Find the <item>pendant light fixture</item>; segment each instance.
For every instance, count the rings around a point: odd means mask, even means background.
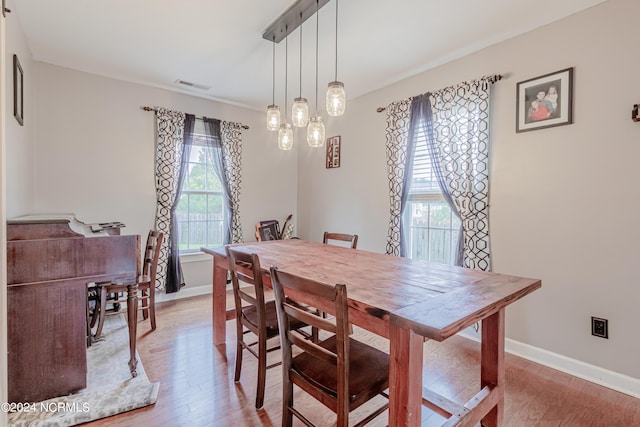
[[[285,114],[284,121],[281,123],[278,134],[278,145],[279,149],[284,150],[291,150],[293,145],[293,133],[291,124],[287,121],[287,101],[288,71],[288,35],[285,39],[285,110],[284,108]],[[288,27],[286,30],[288,34]]]
[[[307,131],[307,141],[310,147],[319,147],[324,144],[325,134],[325,127],[322,118],[318,113],[318,38],[319,34],[318,13],[318,0],[316,0],[316,71],[315,79],[316,77],[315,96],[315,114],[309,120]]]
[[[272,72],[272,104],[268,106],[267,111],[267,129],[270,131],[277,131],[280,126],[280,112],[279,108],[275,103],[275,40],[275,36],[272,42],[273,47]]]
[[[299,59],[300,69],[300,90],[299,97],[294,99],[294,103],[292,109],[292,120],[293,126],[298,127],[306,127],[308,123],[309,119],[309,109],[307,99],[301,96],[302,82],[302,13],[300,13],[300,55]]]
[[[336,25],[335,29],[336,33],[335,40],[335,77],[334,81],[329,83],[326,98],[326,109],[329,116],[342,116],[344,113],[346,105],[346,96],[343,83],[337,80],[337,66],[338,34],[338,0],[336,0],[336,10],[335,14],[336,20]]]

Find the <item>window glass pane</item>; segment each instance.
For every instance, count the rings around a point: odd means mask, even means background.
[[[456,247],[459,233],[460,221],[454,216],[442,195],[428,149],[426,138],[420,126],[415,135],[416,139],[416,150],[414,158],[413,173],[409,195],[411,201],[402,220],[408,231],[409,240],[408,244],[409,252],[408,257],[453,265],[455,261]]]
[[[432,201],[424,202],[410,202],[410,209],[405,210],[406,214],[403,220],[405,224],[409,224],[409,257],[453,265],[455,261],[455,251],[459,233],[460,221],[452,213],[445,201]]]
[[[207,145],[203,127],[201,121],[196,121],[194,140],[189,160],[189,168],[183,182],[183,191],[176,212],[178,223],[179,246],[181,253],[198,252],[202,246],[223,245],[224,216],[223,209],[222,186],[214,171],[211,162],[217,153],[211,153]]]
[[[207,218],[208,220],[208,245],[219,245],[223,244],[223,224],[224,220],[222,202],[222,197],[219,193],[215,195],[209,195],[208,200],[208,214]]]
[[[189,169],[188,178],[186,179],[187,183],[185,189],[192,190],[199,190],[201,191],[206,190],[207,167],[205,155],[205,151],[199,146],[193,146],[191,152],[191,158],[196,160],[189,163]]]

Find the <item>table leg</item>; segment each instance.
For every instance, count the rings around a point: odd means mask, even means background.
[[[503,424],[504,414],[504,376],[505,378],[504,353],[505,309],[503,308],[494,314],[486,318],[482,322],[481,366],[481,387],[489,386],[495,388],[500,394],[500,398],[498,402],[482,420],[483,427],[495,427]]]
[[[226,340],[226,287],[227,269],[223,268],[224,260],[220,257],[214,255],[213,280],[213,297],[212,318],[213,340],[214,345],[224,344]]]
[[[129,366],[132,377],[137,377],[136,341],[137,335],[137,324],[138,302],[137,294],[138,290],[138,284],[127,285],[127,305],[128,323],[129,337],[130,355]]]
[[[390,367],[389,390],[389,426],[421,426],[422,404],[422,374],[423,348],[424,338],[410,330],[397,325],[392,319],[390,326]]]

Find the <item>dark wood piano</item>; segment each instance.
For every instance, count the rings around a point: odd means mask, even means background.
[[[86,387],[87,305],[87,284],[137,276],[141,260],[140,235],[119,235],[119,228],[97,227],[78,221],[73,214],[33,215],[12,219],[7,222],[7,252],[8,356],[8,397],[10,402],[34,402],[75,392]]]

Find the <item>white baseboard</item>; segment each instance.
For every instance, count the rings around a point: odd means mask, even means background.
[[[574,376],[620,392],[640,399],[640,379],[632,377],[575,359],[511,339],[505,338],[505,351],[509,353]],[[480,341],[479,337],[474,333],[467,331],[463,331],[457,335],[476,341]]]
[[[196,296],[210,294],[212,293],[212,285],[205,285],[188,288],[190,287],[185,287],[178,292],[169,294],[156,292],[156,303],[181,299]]]

